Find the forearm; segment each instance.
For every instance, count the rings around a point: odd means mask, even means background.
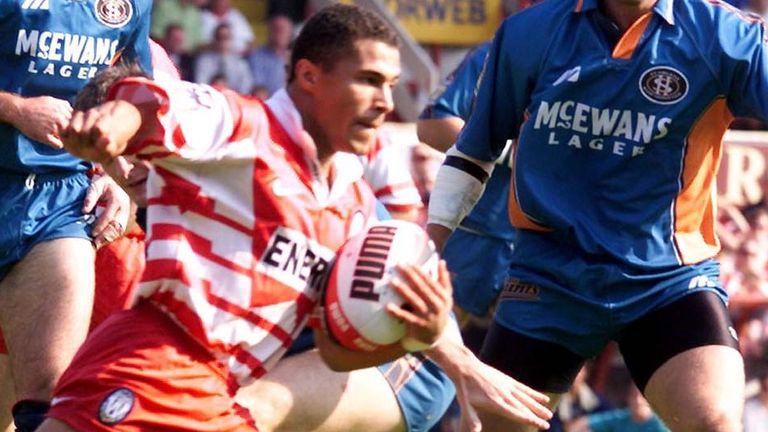
[[[15,127],[20,117],[20,106],[23,99],[22,97],[16,94],[2,91],[0,91],[0,122],[11,124]]]
[[[428,211],[428,222],[446,227],[450,230],[454,230],[465,216],[469,213],[484,192],[485,183],[493,170],[494,162],[482,161],[471,158],[452,147],[447,153],[446,160],[439,170],[430,199]]]
[[[395,344],[373,352],[362,352],[349,350],[339,345],[332,340],[320,330],[315,330],[315,341],[321,356],[330,369],[339,372],[354,370],[377,366],[399,358],[408,352],[399,344]]]
[[[450,117],[439,119],[423,119],[418,121],[417,126],[417,133],[420,141],[441,152],[446,152],[455,142],[461,130],[464,125],[464,121],[460,118],[456,117]]]
[[[438,344],[431,348],[424,351],[425,354],[436,363],[453,379],[461,376],[471,367],[472,363],[477,361],[476,357],[464,344],[461,336],[461,332],[455,317],[452,316]]]

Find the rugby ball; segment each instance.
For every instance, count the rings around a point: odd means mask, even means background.
[[[350,238],[339,250],[327,281],[324,306],[326,326],[332,338],[348,349],[358,351],[373,351],[398,342],[406,335],[404,323],[388,314],[385,308],[388,303],[403,305],[404,301],[391,286],[390,282],[398,276],[397,265],[402,263],[416,265],[436,279],[439,258],[434,245],[421,227],[413,223],[395,220],[376,223],[361,233]]]

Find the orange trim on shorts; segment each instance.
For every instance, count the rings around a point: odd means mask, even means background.
[[[575,10],[574,8],[574,12],[581,12],[583,7],[583,0],[577,0]]]
[[[715,232],[716,194],[716,177],[722,154],[722,145],[723,137],[733,118],[723,97],[714,100],[696,121],[688,136],[683,163],[682,186],[674,204],[674,241],[683,264],[692,264],[714,256],[720,249],[720,244]]]
[[[630,59],[640,40],[652,18],[654,12],[647,12],[633,23],[625,32],[613,50],[612,57],[618,59]]]

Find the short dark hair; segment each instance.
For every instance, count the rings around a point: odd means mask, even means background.
[[[307,21],[294,43],[291,53],[288,82],[292,82],[295,77],[295,66],[300,59],[306,59],[316,64],[320,64],[325,71],[331,70],[339,60],[353,55],[355,49],[354,45],[357,41],[368,39],[382,42],[395,48],[399,48],[399,40],[395,32],[376,14],[366,9],[352,5],[336,4],[322,9]]]
[[[147,73],[143,71],[139,64],[136,61],[126,62],[121,61],[116,64],[100,71],[78,92],[73,108],[79,111],[84,111],[104,103],[108,95],[109,90],[115,83],[124,78],[131,77],[149,77]]]

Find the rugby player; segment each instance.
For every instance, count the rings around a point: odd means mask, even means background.
[[[763,21],[717,0],[571,0],[543,2],[507,19],[494,38],[479,87],[472,116],[441,168],[430,206],[430,234],[441,245],[482,192],[482,186],[508,140],[516,140],[509,205],[510,220],[517,231],[510,272],[480,358],[537,389],[552,394],[551,404],[566,391],[586,358],[596,355],[610,340],[616,340],[634,380],[664,422],[674,431],[740,431],[744,392],[744,371],[714,258],[720,246],[715,233],[715,178],[722,151],[722,138],[733,116],[768,117],[766,35]],[[490,430],[519,430],[500,419],[486,418]]]

